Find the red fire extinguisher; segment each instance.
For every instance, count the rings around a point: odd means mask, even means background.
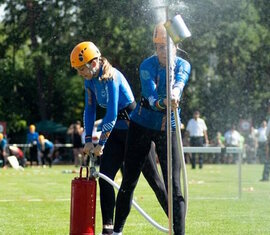
[[[75,177],[72,181],[71,186],[71,196],[70,219],[70,235],[95,235],[95,226],[96,204],[96,187],[97,183],[95,178],[93,176],[89,176],[89,170],[86,166],[86,177],[82,177],[82,171],[84,167],[80,167],[80,173],[79,177]]]

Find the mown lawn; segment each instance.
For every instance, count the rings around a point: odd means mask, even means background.
[[[259,182],[263,165],[242,165],[242,197],[238,200],[238,174],[236,165],[205,165],[203,169],[191,170],[188,164],[189,192],[189,209],[186,224],[186,235],[208,235],[212,234],[219,235],[227,234],[252,235],[270,235],[270,182]],[[53,168],[27,168],[23,171],[16,171],[10,168],[5,170],[0,169],[0,234],[7,235],[31,234],[62,235],[69,234],[70,196],[71,181],[77,174],[63,173],[63,170],[73,170],[73,166],[53,166]],[[141,207],[163,226],[167,227],[167,219],[157,202],[156,198],[142,176],[135,193],[135,199]],[[155,235],[164,234],[153,227],[133,208],[124,229],[124,235]],[[97,197],[96,234],[101,233],[101,219],[99,203],[99,197]],[[116,181],[120,183],[121,179],[120,174]]]

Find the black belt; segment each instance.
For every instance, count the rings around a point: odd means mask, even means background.
[[[134,100],[134,102],[130,104],[126,107],[125,108],[118,111],[118,114],[117,119],[120,120],[130,120],[129,114],[130,114],[132,110],[134,110],[136,106],[136,102]]]
[[[147,109],[151,109],[151,107],[148,100],[144,97],[141,97],[140,103],[140,107],[141,106]]]

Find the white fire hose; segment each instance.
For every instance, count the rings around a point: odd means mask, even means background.
[[[90,153],[90,163],[89,161],[90,169],[90,177],[92,176],[96,178],[100,177],[101,178],[110,184],[114,187],[119,191],[120,186],[111,179],[105,175],[97,171],[95,167],[96,159],[93,155],[94,154]],[[154,220],[133,200],[132,199],[132,204],[139,213],[149,222],[155,227],[159,230],[165,233],[168,233],[169,231],[168,229],[160,225]]]
[[[168,233],[168,229],[160,225],[147,214],[133,199],[132,202],[132,203],[136,210],[149,222],[155,227],[159,230],[165,233]],[[119,185],[112,180],[110,178],[103,174],[97,171],[93,172],[93,174],[95,178],[99,177],[101,178],[110,184],[118,190],[120,189]]]
[[[187,216],[188,206],[188,186],[187,171],[185,162],[185,158],[183,148],[181,132],[181,126],[178,113],[178,109],[176,108],[173,110],[175,119],[176,126],[176,130],[177,144],[180,157],[182,174],[184,187],[184,191],[185,207],[185,217]]]

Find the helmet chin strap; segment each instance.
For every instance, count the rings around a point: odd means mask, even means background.
[[[92,67],[92,63],[90,64],[86,64],[86,65],[89,70],[89,73],[93,76],[91,77],[96,77],[97,75],[97,71],[100,69],[96,67],[94,68]],[[99,64],[99,58],[97,58],[97,64]]]

